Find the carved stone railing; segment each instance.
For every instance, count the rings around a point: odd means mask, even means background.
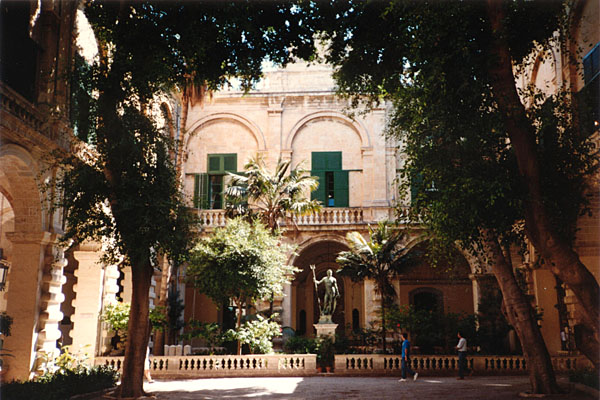
[[[401,373],[401,357],[397,355],[355,354],[357,355],[335,355],[335,364],[334,369],[336,374],[347,375],[384,375],[388,374],[395,375]],[[521,356],[467,356],[468,367],[478,374],[486,375],[505,374],[527,374],[527,364],[525,358]],[[431,375],[445,375],[456,374],[458,370],[458,357],[451,355],[433,355],[429,356],[413,356],[410,361],[413,370]],[[565,372],[590,364],[586,359],[576,356],[554,356],[551,361],[556,372]]]
[[[226,219],[225,214],[225,210],[198,210],[198,214],[202,227],[212,228],[217,227],[221,227],[225,225]]]
[[[295,224],[299,226],[334,225],[348,225],[363,224],[369,222],[373,222],[365,218],[365,211],[370,209],[359,208],[323,208],[320,212],[312,214],[294,217],[292,219]],[[226,219],[224,210],[199,210],[198,215],[202,226],[208,228],[220,227],[225,225]],[[286,225],[285,221],[282,221],[282,225]]]
[[[157,356],[151,358],[151,373],[153,377],[187,377],[191,376],[200,377],[254,376],[299,376],[312,375],[316,373],[316,354],[276,354],[274,355],[240,355],[190,356]],[[95,365],[108,365],[120,371],[122,367],[123,357],[95,357]]]
[[[187,377],[223,377],[246,376],[307,376],[316,374],[316,354],[275,354],[273,355],[240,355],[190,356],[157,356],[151,358],[151,373],[153,377],[164,378]],[[348,355],[335,355],[334,370],[335,375],[399,375],[401,371],[401,357],[397,355],[365,354],[350,354]],[[523,356],[467,356],[468,367],[477,375],[518,375],[527,373],[527,363]],[[434,376],[455,375],[458,371],[458,357],[453,355],[420,355],[411,357],[411,368],[425,376]],[[555,372],[561,373],[583,367],[591,366],[590,362],[582,356],[553,356],[552,361]],[[96,357],[95,365],[108,365],[121,372],[123,357]]]
[[[50,139],[56,145],[64,149],[68,149],[73,137],[73,133],[67,119],[58,115],[47,115],[43,113],[27,99],[4,83],[0,81],[0,120],[11,129],[23,135],[27,134],[31,136],[41,135],[42,141]],[[38,143],[38,145],[47,145]]]
[[[361,224],[365,222],[363,216],[363,208],[323,208],[320,212],[306,215],[293,217],[293,221],[298,225],[338,225],[357,224]]]

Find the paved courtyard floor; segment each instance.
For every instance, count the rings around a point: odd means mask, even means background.
[[[518,399],[519,392],[527,392],[530,388],[527,376],[501,376],[469,377],[464,380],[458,380],[454,377],[434,377],[420,376],[416,381],[398,382],[398,378],[386,377],[337,377],[333,376],[310,377],[240,378],[200,379],[187,380],[157,381],[151,384],[144,383],[145,390],[159,400],[218,399],[389,399],[424,399],[493,400]],[[579,392],[575,391],[567,394],[548,396],[545,399],[591,400],[596,398]],[[565,388],[569,387],[566,378],[559,378],[559,384]]]

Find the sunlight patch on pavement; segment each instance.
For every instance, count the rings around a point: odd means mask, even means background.
[[[299,383],[303,381],[303,378],[280,378],[275,381],[278,382],[274,385],[269,385],[268,389],[265,386],[265,391],[261,393],[254,393],[243,397],[254,397],[265,396],[271,394],[290,394],[294,393]]]
[[[442,383],[442,381],[432,380],[424,380],[425,382],[432,383]]]
[[[514,385],[511,384],[484,384],[484,386],[502,387],[509,387]]]

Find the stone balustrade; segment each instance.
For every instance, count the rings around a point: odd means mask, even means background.
[[[290,221],[282,221],[282,225],[293,224],[299,226],[348,225],[364,224],[369,222],[373,222],[383,218],[373,215],[375,214],[371,208],[355,207],[357,208],[323,208],[320,212],[291,218]],[[224,226],[226,221],[225,210],[198,210],[198,214],[202,227],[211,228]],[[392,208],[384,208],[383,210],[385,215],[383,219],[391,218]],[[376,209],[381,215],[381,208]]]
[[[159,356],[151,357],[151,373],[153,377],[161,378],[190,377],[221,377],[244,376],[299,376],[314,375],[316,371],[316,354],[274,354],[272,355],[239,355],[189,356]],[[120,371],[122,367],[123,357],[95,357],[95,365],[108,365]]]
[[[264,355],[164,356],[151,357],[151,373],[153,377],[164,378],[259,376],[308,376],[316,374],[316,354],[274,354]],[[335,375],[391,375],[395,376],[401,374],[401,357],[397,355],[367,354],[349,354],[345,355],[335,355],[334,370]],[[523,356],[471,356],[467,358],[469,367],[477,375],[518,375],[527,373],[527,363]],[[411,368],[425,376],[435,376],[454,375],[458,373],[458,357],[453,355],[420,355],[411,357]],[[560,373],[591,365],[588,360],[581,356],[553,356],[552,361],[555,372]],[[111,366],[120,372],[124,357],[95,357],[95,364]]]
[[[293,220],[296,225],[328,225],[361,224],[365,222],[363,215],[363,208],[323,208],[320,212],[301,216],[293,217]]]
[[[335,355],[334,369],[336,374],[347,375],[383,375],[388,374],[395,375],[401,373],[401,355],[361,354],[353,355]],[[467,359],[469,368],[477,374],[487,375],[502,374],[525,374],[527,370],[527,364],[525,358],[521,356],[469,356]],[[456,374],[458,370],[458,357],[453,355],[434,355],[413,356],[410,361],[412,369],[425,375],[447,375]],[[556,356],[551,358],[555,372],[563,372],[590,365],[585,358],[579,356]]]

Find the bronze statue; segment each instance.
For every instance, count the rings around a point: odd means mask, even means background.
[[[319,322],[327,322],[332,323],[332,316],[335,310],[337,303],[337,298],[340,296],[336,278],[332,276],[334,272],[330,269],[327,270],[327,275],[317,282],[315,272],[315,266],[311,265],[310,267],[313,272],[313,281],[315,285],[315,290],[316,290],[320,313],[320,318]],[[325,289],[325,293],[323,301],[323,306],[321,307],[320,299],[318,296],[318,284],[324,284]]]

